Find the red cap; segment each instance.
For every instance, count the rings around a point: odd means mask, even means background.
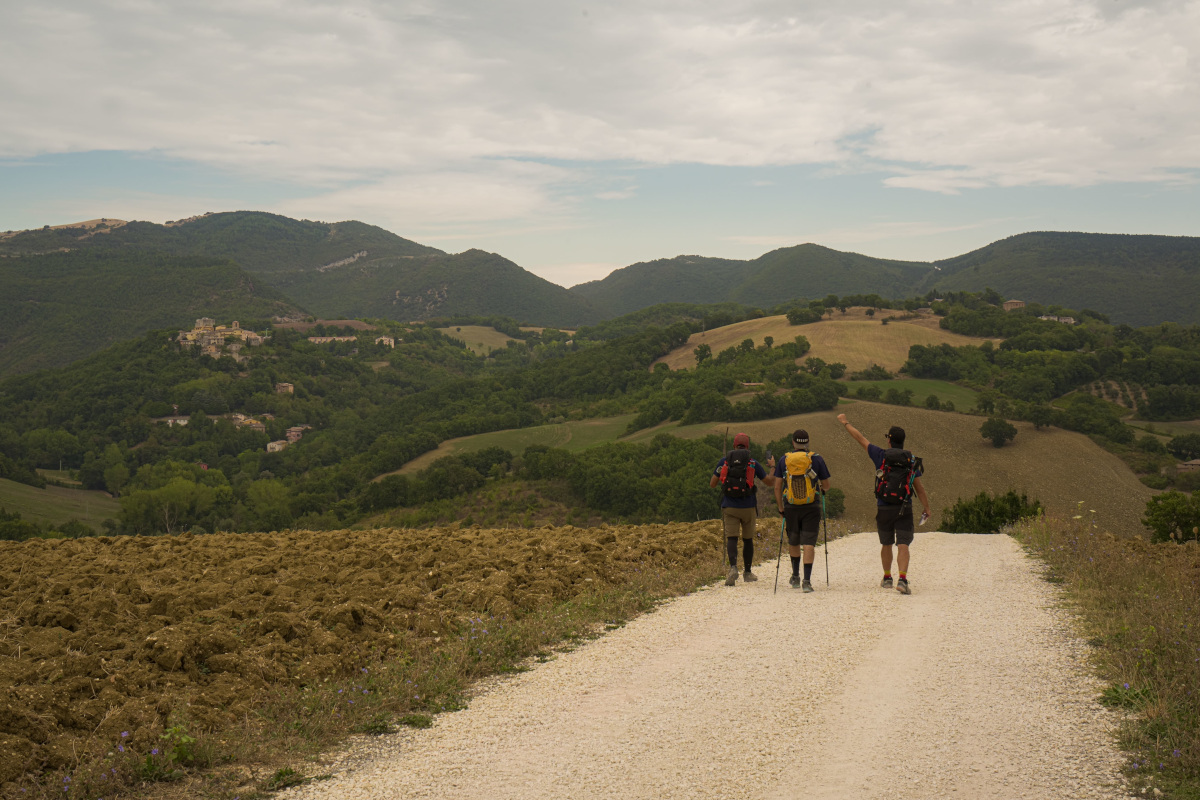
[[[748,447],[750,443],[750,437],[745,433],[739,433],[734,435],[733,443],[735,447]]]

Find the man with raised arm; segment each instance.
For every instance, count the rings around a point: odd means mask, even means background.
[[[837,415],[837,419],[868,454],[876,468],[877,528],[881,549],[881,558],[884,574],[881,587],[892,588],[893,543],[896,547],[896,559],[899,572],[895,587],[901,594],[912,594],[907,575],[910,557],[909,549],[914,537],[912,498],[914,489],[923,506],[922,525],[930,515],[929,502],[921,480],[922,470],[921,461],[904,448],[906,432],[898,426],[892,426],[887,433],[889,448],[885,449],[873,444],[849,422],[845,413]]]

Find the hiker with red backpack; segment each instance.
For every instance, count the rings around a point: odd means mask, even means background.
[[[896,545],[896,559],[899,572],[895,587],[900,594],[912,594],[907,578],[910,555],[909,549],[914,537],[912,498],[914,490],[923,507],[920,525],[930,517],[930,506],[921,479],[923,470],[921,459],[904,449],[905,431],[898,426],[892,426],[887,433],[889,448],[885,449],[869,442],[865,436],[848,422],[847,416],[843,413],[836,417],[847,431],[866,451],[876,468],[877,527],[881,548],[881,559],[884,572],[880,587],[893,588],[891,571],[893,559],[892,545]]]
[[[822,455],[808,452],[809,434],[800,428],[792,434],[793,451],[785,454],[776,462],[774,491],[777,508],[783,517],[788,538],[792,569],[791,586],[807,593],[812,592],[811,575],[815,554],[815,549],[823,516],[821,500],[830,485],[830,473]],[[803,578],[799,577],[802,558],[804,570]]]
[[[725,585],[732,586],[736,584],[738,575],[737,562],[737,540],[740,532],[743,544],[744,582],[758,581],[751,569],[753,563],[755,523],[758,505],[756,480],[769,487],[775,482],[749,453],[750,439],[746,433],[739,433],[734,436],[734,449],[718,462],[710,480],[710,487],[722,486],[721,504],[723,525],[730,568]]]

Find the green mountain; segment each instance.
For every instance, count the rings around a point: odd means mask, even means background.
[[[683,303],[706,304],[732,302],[760,307],[769,307],[798,298],[817,299],[832,293],[841,295],[875,293],[885,297],[904,297],[932,269],[930,264],[879,259],[838,251],[812,244],[777,249],[750,261],[685,256],[635,264],[615,271],[605,278],[571,287],[571,291],[588,300],[610,316],[618,316],[661,303]]]
[[[228,260],[139,250],[117,251],[84,250],[0,257],[0,370],[0,374],[12,374],[67,364],[89,354],[153,329],[191,326],[199,316],[245,320],[300,313],[282,295]]]
[[[1113,321],[1139,326],[1171,321],[1186,324],[1200,323],[1200,238],[1184,237],[1048,232],[1033,232],[1010,237],[969,253],[935,263],[936,270],[913,293],[924,293],[927,289],[979,291],[989,286],[1007,297],[1076,309],[1089,308],[1109,315]]]
[[[597,322],[602,318],[586,301],[496,255],[471,251],[453,256],[360,222],[319,223],[257,212],[216,213],[168,224],[110,221],[97,226],[50,227],[0,237],[0,308],[6,323],[0,334],[0,375],[64,364],[109,345],[153,329],[190,325],[197,317],[257,319],[304,313],[325,317],[378,317],[407,321],[454,315],[507,316],[532,324],[570,327]]]
[[[957,257],[931,263],[888,260],[841,252],[810,244],[776,250],[749,261],[686,256],[636,264],[613,272],[602,280],[581,284],[570,289],[613,317],[660,303],[707,303],[732,302],[768,308],[796,298],[818,299],[828,294],[876,294],[891,298],[913,297],[935,291],[995,289],[1006,297],[1077,309],[1090,308],[1110,316],[1114,321],[1143,326],[1171,320],[1182,324],[1200,323],[1200,238],[1135,235],[1042,232],[1017,235]]]
[[[600,321],[604,317],[585,299],[531,273],[499,255],[476,250],[455,254],[377,257],[367,256],[335,268],[306,270],[272,276],[275,285],[304,306],[326,317],[376,317],[403,321],[415,321],[454,316],[503,316],[534,325],[571,328]]]

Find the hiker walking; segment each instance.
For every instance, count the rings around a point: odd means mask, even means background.
[[[737,433],[733,439],[734,449],[718,462],[710,480],[710,487],[722,486],[722,519],[730,568],[725,585],[734,586],[738,578],[737,559],[737,540],[740,532],[743,545],[744,581],[749,582],[759,580],[750,569],[753,563],[755,523],[758,505],[756,480],[769,487],[774,481],[749,453],[750,439],[746,433]]]
[[[881,559],[884,575],[880,585],[884,588],[893,588],[892,569],[893,558],[892,545],[896,544],[896,559],[899,572],[895,587],[901,594],[912,594],[907,577],[910,556],[909,549],[914,537],[912,494],[914,489],[923,507],[922,525],[930,515],[929,502],[921,480],[922,470],[921,460],[904,448],[905,430],[898,426],[892,426],[887,433],[889,448],[885,449],[870,443],[864,435],[849,423],[844,413],[836,417],[847,431],[866,451],[876,467],[877,527],[881,548]]]
[[[812,592],[811,575],[822,517],[821,495],[829,489],[831,476],[822,455],[809,452],[809,436],[806,430],[798,429],[792,435],[793,450],[777,460],[774,472],[774,491],[777,508],[784,519],[792,565],[790,585],[806,593]],[[804,573],[800,578],[800,566],[803,558]]]

